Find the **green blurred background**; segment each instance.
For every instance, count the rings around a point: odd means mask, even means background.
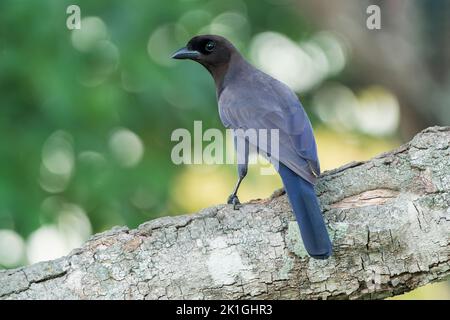
[[[214,85],[208,73],[195,63],[169,60],[169,55],[197,34],[211,33],[223,35],[230,39],[253,64],[286,83],[298,93],[313,123],[323,170],[331,169],[351,161],[366,159],[400,145],[422,129],[432,125],[448,125],[450,121],[450,2],[417,0],[367,1],[352,0],[328,1],[261,0],[97,1],[43,1],[1,0],[0,8],[0,268],[9,268],[58,257],[81,245],[90,235],[121,224],[134,228],[142,222],[162,216],[193,212],[203,207],[224,202],[234,185],[237,170],[231,165],[214,165],[176,166],[171,161],[171,132],[177,128],[193,129],[193,120],[203,120],[203,128],[222,128],[216,106]],[[240,190],[241,201],[265,197],[282,184],[277,176],[261,176],[254,165]],[[450,298],[450,287],[445,282],[426,286],[398,298]],[[81,30],[69,31],[66,26],[66,9],[72,3],[81,7]],[[368,30],[366,9],[371,3],[381,6],[381,30]]]

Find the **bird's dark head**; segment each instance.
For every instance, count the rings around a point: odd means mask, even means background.
[[[233,45],[226,39],[220,36],[214,35],[200,35],[194,37],[187,43],[186,47],[181,48],[172,55],[172,59],[188,59],[196,61],[205,66],[208,70],[213,71],[215,69],[228,64],[231,58],[237,51]]]

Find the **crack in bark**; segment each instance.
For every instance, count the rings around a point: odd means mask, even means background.
[[[367,206],[371,206],[384,204],[389,201],[396,198],[400,192],[396,190],[388,189],[377,189],[365,191],[359,194],[347,197],[335,203],[331,204],[331,208],[347,209]]]

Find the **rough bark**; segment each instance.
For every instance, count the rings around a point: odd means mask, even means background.
[[[208,299],[212,298],[227,299],[269,298],[278,299],[307,299],[382,298],[402,293],[428,283],[448,278],[450,271],[450,127],[434,127],[423,131],[409,143],[396,150],[379,156],[367,162],[352,163],[339,169],[324,173],[320,178],[316,190],[319,196],[330,233],[334,241],[334,255],[326,261],[314,260],[308,257],[300,240],[298,228],[285,195],[278,191],[270,199],[252,201],[236,212],[228,205],[220,205],[203,210],[196,214],[162,218],[150,221],[133,230],[121,227],[93,236],[84,246],[57,260],[0,272],[0,297],[4,299]]]

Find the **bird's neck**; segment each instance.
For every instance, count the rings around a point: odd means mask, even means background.
[[[218,65],[212,66],[205,66],[211,74],[215,82],[216,88],[217,98],[219,98],[221,94],[227,85],[234,77],[238,76],[239,72],[243,71],[248,63],[245,60],[237,51],[231,55],[230,60],[226,63]]]
[[[230,68],[230,63],[225,63],[227,64],[222,64],[218,66],[214,66],[214,67],[208,69],[212,76],[215,82],[216,87],[217,97],[219,97],[224,88],[225,79],[228,72]]]

